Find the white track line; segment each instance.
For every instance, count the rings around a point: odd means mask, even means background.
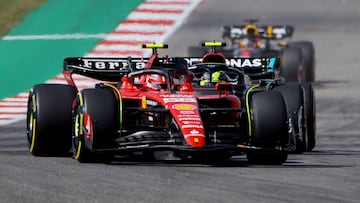
[[[106,33],[98,34],[88,34],[79,33],[75,34],[62,34],[44,35],[26,35],[10,36],[6,36],[1,39],[4,40],[53,40],[72,39],[93,39],[91,38],[99,39],[103,39],[106,35]]]

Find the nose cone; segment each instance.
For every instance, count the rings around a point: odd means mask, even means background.
[[[205,132],[200,113],[198,110],[197,100],[194,95],[190,94],[180,95],[170,95],[165,98],[164,95],[164,102],[167,106],[181,131],[187,144],[192,147],[202,147],[206,145],[205,138]]]
[[[191,135],[193,134],[187,134],[186,136],[185,134],[185,139],[188,145],[190,145],[192,147],[204,147],[205,145],[205,136],[202,134],[197,134]]]
[[[193,147],[201,147],[205,146],[205,139],[204,130],[202,129],[193,129],[189,131],[189,133],[184,135],[187,144]]]

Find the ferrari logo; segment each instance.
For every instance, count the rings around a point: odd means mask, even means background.
[[[196,137],[195,136],[194,141],[195,143],[199,143],[199,139]]]

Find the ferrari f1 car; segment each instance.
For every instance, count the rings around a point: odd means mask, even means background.
[[[291,115],[291,120],[296,139],[296,152],[312,151],[315,146],[316,116],[314,91],[311,84],[312,83],[293,83],[285,82],[282,78],[278,76],[279,70],[279,58],[269,57],[271,58],[227,58],[222,54],[216,51],[216,48],[225,46],[225,43],[221,42],[205,42],[201,45],[204,47],[211,48],[211,51],[205,54],[202,58],[194,57],[187,58],[189,69],[196,74],[203,84],[200,85],[204,86],[208,81],[213,82],[226,81],[231,82],[231,78],[226,73],[222,71],[223,77],[219,72],[219,67],[228,66],[229,68],[244,71],[247,88],[252,89],[252,91],[259,90],[274,90],[280,92],[284,98],[287,108],[288,113]],[[232,82],[235,94],[242,100],[244,104],[246,95],[244,89],[238,87]],[[206,78],[202,75],[196,73],[205,69],[213,70],[208,76],[212,76]]]
[[[294,27],[289,25],[256,25],[257,20],[247,20],[245,25],[227,25],[222,27],[222,36],[228,46],[218,51],[230,58],[257,57],[277,57],[281,58],[280,74],[287,82],[313,82],[315,79],[315,51],[313,43],[310,41],[301,41],[289,42],[294,32]],[[199,57],[205,54],[207,50],[201,47],[188,47],[188,56],[195,56]]]
[[[254,164],[283,164],[287,159],[288,153],[295,149],[294,137],[289,131],[289,117],[284,100],[280,92],[254,88],[244,88],[244,98],[240,99],[233,91],[233,85],[228,82],[221,82],[212,86],[202,87],[193,86],[194,73],[188,70],[186,59],[180,58],[158,57],[157,48],[168,47],[162,44],[149,44],[142,47],[154,49],[151,58],[65,58],[63,75],[69,84],[39,84],[34,86],[29,94],[27,120],[27,136],[30,152],[36,156],[45,156],[62,154],[71,151],[74,158],[80,162],[108,161],[115,156],[137,154],[150,154],[163,151],[170,152],[176,157],[187,159],[223,160],[235,155],[246,153],[249,163]],[[72,74],[79,74],[107,82],[97,84],[94,88],[78,90],[73,79]],[[237,69],[230,69],[231,75],[238,85],[244,87],[243,72]],[[229,68],[224,66],[224,72]]]

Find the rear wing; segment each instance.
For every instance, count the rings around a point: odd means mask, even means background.
[[[119,82],[123,76],[127,75],[132,72],[144,69],[146,65],[150,58],[98,58],[76,57],[70,57],[65,59],[64,58],[63,70],[71,74],[75,73],[81,75],[99,80],[113,82]],[[186,61],[181,57],[176,57],[172,58],[157,58],[156,63],[151,64],[154,66],[165,67],[163,68],[170,67],[183,66],[187,67]]]
[[[157,49],[162,49],[169,48],[167,44],[154,44],[142,44],[141,48],[151,48],[153,51],[152,57],[152,61],[150,62],[150,58],[134,58],[130,57],[126,58],[95,58],[77,57],[73,57],[65,58],[63,66],[65,76],[66,75],[70,75],[70,77],[74,73],[100,80],[114,82],[120,81],[123,76],[128,74],[138,69],[144,69],[149,61],[149,65],[165,63],[168,60],[161,59],[157,57]]]
[[[260,38],[270,40],[281,40],[283,39],[292,37],[294,31],[294,27],[289,25],[263,25],[259,26],[251,25],[226,25],[222,27],[222,37],[224,38],[237,39],[242,39],[247,37],[247,30],[249,26],[257,28],[258,34]]]
[[[63,67],[64,71],[77,74],[82,75],[99,80],[108,81],[120,81],[121,77],[127,74],[131,71],[133,65],[128,58],[100,58],[73,57],[64,59]]]
[[[272,57],[268,58],[226,58],[226,65],[232,67],[241,69],[256,68],[262,68],[266,69],[270,68],[272,69],[276,69],[279,67],[280,63],[280,58]],[[202,63],[202,58],[194,57],[184,57],[184,60],[187,61],[187,66],[188,64],[190,70],[192,66],[201,65]],[[211,63],[207,63],[205,64],[209,64]]]
[[[274,78],[279,71],[278,69],[280,65],[280,58],[270,57],[272,58],[226,58],[226,66],[242,71],[253,80],[267,79]],[[221,64],[217,63],[212,64],[210,63],[201,63],[201,58],[195,58],[191,57],[186,59],[189,63],[189,70],[195,73],[202,70],[205,66],[216,71],[221,70]]]

